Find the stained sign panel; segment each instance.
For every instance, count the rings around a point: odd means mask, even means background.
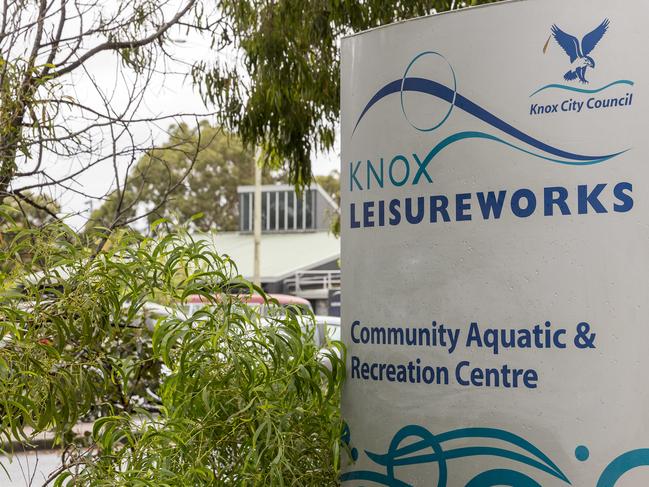
[[[623,8],[609,0],[527,0],[501,3],[399,23],[345,38],[342,45],[342,317],[348,372],[343,404],[348,451],[342,478],[344,485],[439,486],[566,486],[621,487],[649,485],[649,335],[649,110],[644,92],[649,76],[646,31],[649,3],[639,0],[624,2]]]

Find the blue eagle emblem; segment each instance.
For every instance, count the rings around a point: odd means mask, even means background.
[[[590,55],[609,28],[610,22],[606,18],[601,24],[592,31],[584,36],[581,42],[574,36],[568,34],[559,28],[556,24],[552,26],[551,30],[553,37],[570,58],[571,68],[564,76],[565,81],[572,81],[576,79],[585,84],[589,82],[586,78],[586,72],[588,68],[595,68],[595,61]]]

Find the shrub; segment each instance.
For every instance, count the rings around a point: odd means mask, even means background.
[[[52,224],[40,229],[20,229],[0,243],[0,261],[4,262],[0,306],[0,434],[5,446],[17,440],[28,445],[38,433],[49,431],[65,450],[63,465],[50,477],[54,483],[80,485],[327,485],[336,483],[341,429],[339,399],[344,370],[341,350],[325,352],[331,365],[324,366],[306,318],[297,311],[273,313],[273,318],[263,317],[242,302],[237,293],[264,292],[241,278],[233,262],[179,228],[145,237],[130,233],[97,236],[90,246],[63,224]],[[94,421],[93,433],[84,440],[74,439],[70,429],[82,419]],[[210,304],[190,316],[183,309],[184,300],[200,293]],[[145,309],[151,301],[165,304],[168,311],[153,319]]]

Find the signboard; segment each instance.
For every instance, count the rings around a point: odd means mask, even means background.
[[[529,0],[494,4],[400,23],[346,38],[342,45],[342,319],[348,371],[342,406],[351,461],[343,468],[343,485],[440,486],[519,486],[637,487],[649,484],[649,413],[649,108],[645,94],[649,72],[646,36],[649,2],[634,0],[621,4],[607,0]]]

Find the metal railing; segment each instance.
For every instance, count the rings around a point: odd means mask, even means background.
[[[285,292],[291,294],[298,294],[304,291],[323,290],[336,289],[340,287],[340,270],[324,270],[320,271],[305,271],[297,272],[294,276],[289,278],[284,281]]]

